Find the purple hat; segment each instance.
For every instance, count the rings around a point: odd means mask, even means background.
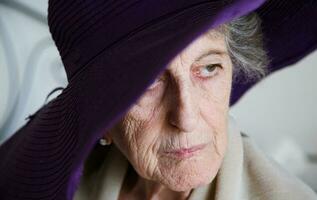
[[[317,45],[317,0],[281,0],[277,1],[251,0],[211,0],[207,1],[197,0],[172,1],[156,0],[139,1],[69,0],[49,0],[48,15],[48,22],[52,36],[59,51],[66,70],[69,83],[60,95],[37,111],[30,120],[0,147],[0,200],[37,199],[45,199],[72,200],[80,179],[84,161],[102,134],[122,117],[175,56],[191,42],[209,29],[255,10],[262,20],[265,44],[271,61],[269,68],[271,72],[294,63],[315,49]],[[237,83],[233,87],[231,105],[254,83]]]

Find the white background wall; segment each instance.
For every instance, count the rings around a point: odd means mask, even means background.
[[[317,108],[315,104],[317,100],[317,51],[316,51],[297,64],[279,71],[271,75],[252,88],[230,111],[238,122],[242,130],[253,138],[265,152],[276,160],[288,170],[297,175],[317,191]],[[0,0],[0,143],[25,123],[25,118],[36,111],[44,102],[46,96],[54,87],[67,85],[65,73],[56,48],[51,39],[46,22],[47,1],[39,0],[28,1],[24,0]]]
[[[24,0],[15,1],[11,0],[3,1],[0,0],[0,137],[6,137],[26,122],[25,119],[28,115],[34,113],[38,108],[42,106],[48,93],[54,88],[58,86],[64,86],[67,84],[66,77],[59,55],[50,35],[46,21],[47,1],[39,0],[28,1]]]

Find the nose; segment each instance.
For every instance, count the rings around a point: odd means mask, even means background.
[[[175,87],[171,90],[168,118],[169,123],[180,131],[185,132],[190,132],[194,130],[196,128],[198,120],[199,115],[198,112],[198,106],[196,103],[194,98],[195,98],[191,88],[190,89],[190,85],[183,82],[184,83],[174,83]]]

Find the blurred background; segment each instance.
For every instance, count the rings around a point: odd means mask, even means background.
[[[317,107],[315,103],[317,99],[317,50],[298,63],[278,71],[269,76],[260,82],[245,94],[230,110],[231,114],[236,120],[242,131],[251,137],[265,153],[280,164],[287,170],[297,176],[317,191]],[[56,87],[65,87],[67,83],[66,75],[57,50],[51,38],[46,20],[47,0],[0,0],[0,144],[13,134],[17,129],[26,123],[25,118],[32,114],[44,104],[47,95]],[[57,96],[60,92],[55,92],[47,101]]]

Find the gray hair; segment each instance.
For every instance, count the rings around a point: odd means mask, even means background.
[[[266,50],[264,48],[263,41],[263,37],[261,27],[261,19],[253,12],[239,18],[233,20],[221,26],[222,31],[225,36],[226,45],[233,64],[233,81],[237,80],[241,81],[241,77],[245,77],[245,81],[252,81],[257,80],[263,77],[267,74],[267,68],[269,61]]]

